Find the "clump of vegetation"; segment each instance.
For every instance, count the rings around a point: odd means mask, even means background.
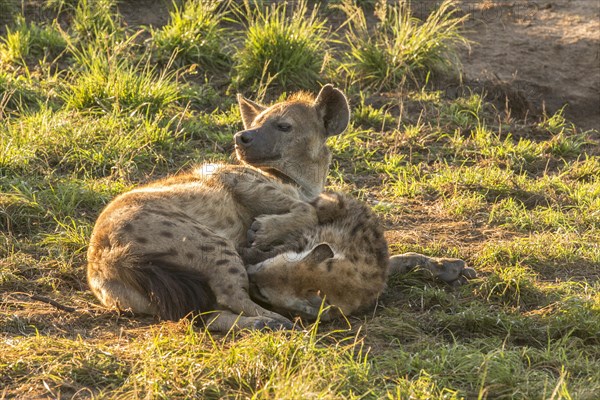
[[[0,120],[7,114],[11,112],[19,112],[37,107],[42,100],[38,90],[26,77],[0,70]]]
[[[134,64],[118,50],[114,52],[109,49],[102,49],[90,44],[87,48],[75,52],[77,60],[84,66],[83,70],[74,74],[73,82],[68,84],[63,96],[66,106],[79,110],[88,109],[105,112],[134,112],[144,114],[155,114],[181,97],[181,88],[176,81],[176,72],[167,70],[159,71],[151,64],[148,55]]]
[[[364,127],[384,130],[392,127],[395,121],[393,117],[384,109],[378,109],[369,104],[365,104],[364,101],[355,110],[352,115],[353,122],[358,125]]]
[[[274,84],[285,89],[313,89],[320,80],[321,74],[326,58],[328,39],[325,21],[318,13],[317,6],[309,11],[305,0],[297,2],[291,10],[287,3],[273,4],[269,7],[264,8],[246,3],[242,13],[247,20],[247,32],[243,32],[244,40],[242,47],[235,56],[235,83],[239,86],[251,86],[255,88],[263,84],[267,85]]]
[[[121,19],[116,10],[116,0],[81,0],[76,3],[71,28],[76,39],[80,41],[93,41],[102,38],[108,38],[116,34],[121,34],[123,30],[121,26]]]
[[[357,82],[364,86],[379,89],[393,89],[408,78],[422,77],[433,70],[439,70],[459,62],[454,54],[455,45],[467,43],[459,31],[467,16],[456,16],[456,0],[445,0],[422,22],[411,14],[410,2],[403,0],[390,4],[386,1],[378,2],[375,9],[376,25],[371,27],[363,9],[351,0],[346,0],[339,6],[346,14],[349,20],[345,41],[349,49],[340,68],[347,73],[353,82]]]
[[[587,143],[587,132],[577,132],[575,125],[571,122],[567,121],[563,114],[565,108],[557,110],[552,116],[546,116],[537,126],[553,135],[552,139],[547,144],[546,148],[549,153],[558,156],[574,156],[580,154],[581,148]]]
[[[28,59],[45,59],[49,57],[55,57],[66,48],[66,42],[59,31],[52,26],[39,26],[38,24],[26,22],[23,17],[17,18],[13,28],[8,27],[5,37],[0,38],[0,62],[11,64],[25,64]]]
[[[205,69],[213,71],[223,69],[227,70],[231,62],[230,54],[231,42],[229,30],[222,27],[222,23],[228,19],[228,2],[222,2],[202,0],[188,0],[181,7],[174,3],[173,9],[170,13],[170,22],[166,25],[157,30],[152,30],[152,40],[155,47],[155,56],[163,63],[172,62],[177,66],[196,64]]]

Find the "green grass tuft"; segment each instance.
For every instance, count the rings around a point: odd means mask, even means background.
[[[154,119],[148,119],[143,115],[125,116],[113,113],[99,116],[67,110],[55,113],[47,109],[43,109],[38,112],[29,115],[17,123],[8,124],[3,132],[2,139],[3,145],[0,149],[0,169],[4,174],[18,176],[27,170],[30,174],[41,175],[48,174],[57,169],[63,173],[74,174],[84,177],[101,177],[105,176],[126,177],[134,177],[142,167],[151,168],[161,164],[167,164],[174,150],[185,143],[182,131],[175,128],[176,120],[164,121],[158,117]],[[183,143],[177,143],[174,139],[180,139]],[[36,162],[43,157],[44,163]]]
[[[362,8],[351,0],[343,1],[339,8],[348,16],[348,29],[345,40],[349,48],[341,67],[353,81],[367,87],[382,89],[394,89],[408,78],[418,78],[423,79],[428,72],[443,69],[453,68],[458,61],[454,54],[455,45],[466,44],[466,39],[460,34],[460,28],[467,16],[456,16],[456,0],[444,0],[438,8],[427,17],[425,21],[421,21],[411,15],[410,2],[399,0],[395,3],[379,2],[375,9],[376,24],[372,28]]]
[[[155,47],[155,55],[158,60],[164,63],[172,62],[177,66],[183,66],[197,64],[202,68],[210,71],[227,70],[231,63],[230,51],[231,45],[231,35],[230,30],[222,27],[222,23],[228,19],[229,12],[228,8],[230,4],[204,0],[188,0],[181,7],[174,3],[173,9],[170,13],[170,22],[159,29],[151,31],[153,43]]]
[[[121,19],[116,9],[117,0],[80,0],[74,6],[74,14],[71,27],[77,40],[82,42],[95,41],[99,39],[105,40],[122,34]]]
[[[84,66],[83,70],[74,74],[72,83],[68,85],[62,97],[67,107],[72,109],[81,110],[87,109],[98,112],[110,113],[114,112],[133,113],[144,115],[150,115],[154,114],[181,98],[181,87],[176,83],[177,72],[164,70],[159,72],[150,62],[148,57],[133,64],[119,52],[111,53],[99,53],[96,46],[91,45],[77,54],[77,58]]]
[[[24,111],[37,109],[45,100],[44,96],[39,87],[37,87],[33,81],[22,75],[17,75],[8,72],[0,71],[0,119],[11,113],[20,113]]]
[[[377,109],[370,105],[365,105],[364,102],[360,106],[356,108],[352,114],[352,119],[355,125],[365,128],[372,128],[376,130],[385,131],[394,126],[395,121],[391,114],[384,109]]]
[[[32,22],[28,24],[23,17],[19,17],[16,21],[14,29],[7,28],[7,32],[5,37],[0,38],[0,60],[2,63],[26,65],[27,62],[40,59],[53,61],[66,47],[66,42],[59,31],[53,26],[40,26]]]
[[[320,17],[316,5],[312,12],[308,10],[306,1],[302,0],[290,8],[286,2],[263,8],[255,4],[245,3],[242,13],[247,20],[247,32],[244,32],[243,46],[235,56],[235,84],[239,86],[251,86],[255,88],[261,85],[276,85],[284,89],[313,89],[320,80],[329,42],[324,20]]]

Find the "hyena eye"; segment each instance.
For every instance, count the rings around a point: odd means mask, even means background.
[[[290,131],[292,127],[291,124],[283,122],[281,122],[277,124],[277,129],[283,132],[288,132]]]

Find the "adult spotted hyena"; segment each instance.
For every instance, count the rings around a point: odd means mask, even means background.
[[[316,209],[306,201],[318,196],[323,191],[331,156],[324,142],[328,137],[342,133],[349,122],[349,106],[344,94],[330,85],[325,85],[316,98],[301,94],[268,108],[239,96],[238,100],[245,130],[235,135],[236,153],[243,166],[206,166],[190,173],[179,175],[137,188],[114,199],[101,213],[93,230],[88,251],[88,281],[91,289],[103,305],[137,313],[156,315],[163,319],[178,319],[188,314],[215,311],[204,318],[210,329],[223,331],[235,326],[243,328],[290,327],[289,320],[258,305],[250,299],[248,276],[237,249],[247,244],[248,230],[255,248],[266,248],[278,239],[318,223]]]

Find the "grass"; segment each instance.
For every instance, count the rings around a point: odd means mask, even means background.
[[[116,33],[121,33],[123,29],[120,24],[120,17],[115,11],[117,2],[114,0],[82,0],[72,5],[68,2],[66,6],[71,6],[74,10],[72,29],[76,39],[82,42],[91,41],[103,38],[107,38]]]
[[[355,84],[347,88],[354,112],[348,132],[328,140],[334,154],[328,187],[349,192],[371,205],[382,219],[392,254],[414,251],[433,256],[462,257],[481,274],[464,287],[452,288],[432,281],[422,270],[391,277],[376,309],[343,322],[315,324],[297,332],[211,334],[185,321],[175,323],[118,315],[100,307],[86,286],[85,249],[97,214],[113,197],[141,183],[186,169],[197,163],[231,160],[233,134],[242,127],[233,92],[239,84],[284,90],[312,86],[327,75],[326,54],[350,48],[342,27],[333,43],[328,32],[336,11],[285,6],[203,9],[212,3],[190,2],[174,7],[165,26],[137,27],[127,25],[112,1],[60,3],[60,19],[34,22],[14,16],[0,49],[0,243],[0,398],[252,398],[459,399],[464,398],[543,399],[595,399],[600,389],[600,283],[600,163],[597,131],[583,132],[559,110],[535,121],[505,120],[481,94],[473,92],[451,100],[428,88],[395,87],[403,76],[425,74],[436,67],[425,61],[414,68],[405,62],[376,81],[344,60]],[[218,66],[217,75],[230,73],[221,56],[197,51],[194,38],[224,29],[224,35],[240,32],[224,51],[237,63],[230,86],[208,73],[200,77],[193,73]],[[297,70],[283,64],[275,69],[247,55],[250,44],[283,60],[308,54],[312,63]],[[188,19],[205,17],[216,23],[207,30],[187,30]],[[425,23],[409,19],[407,38],[434,30],[421,28]],[[47,297],[77,310],[62,311],[41,300]],[[298,32],[298,47],[281,45]],[[348,76],[338,75],[333,81],[343,86]],[[255,66],[242,74],[241,63]],[[272,48],[259,40],[276,39]],[[372,26],[374,41],[381,26]],[[459,18],[447,12],[439,18]],[[181,30],[200,36],[186,37]]]
[[[390,4],[386,2],[377,2],[374,13],[377,21],[372,27],[363,9],[352,0],[345,0],[338,7],[346,14],[348,27],[345,37],[345,42],[348,46],[346,59],[339,68],[347,73],[352,81],[367,86],[378,89],[392,89],[397,87],[408,78],[418,78],[422,80],[428,72],[452,69],[458,61],[454,54],[455,45],[468,43],[460,33],[460,28],[467,16],[456,16],[456,1],[446,0],[423,21],[412,16],[410,2],[399,0]]]
[[[196,64],[208,71],[215,71],[225,69],[231,64],[231,58],[229,52],[231,37],[229,30],[222,27],[221,23],[228,18],[228,3],[221,4],[204,0],[189,0],[179,7],[175,2],[170,13],[170,22],[161,28],[152,31],[152,40],[156,49],[155,54],[157,59],[164,63],[172,62],[176,65],[181,66]]]
[[[40,26],[34,23],[28,23],[20,16],[16,21],[14,30],[8,29],[5,37],[0,38],[0,59],[2,63],[11,64],[24,64],[29,60],[36,59],[42,62],[50,57],[50,61],[58,56],[65,49],[66,45],[65,41],[58,30],[51,26]]]
[[[38,107],[40,103],[39,89],[32,80],[25,76],[6,71],[0,72],[0,116],[7,114],[29,109],[34,109]]]
[[[122,54],[101,54],[95,52],[96,48],[92,47],[82,52],[78,59],[82,61],[85,67],[81,72],[75,74],[71,83],[67,85],[62,97],[67,107],[79,110],[87,109],[99,112],[138,113],[152,115],[181,98],[182,86],[176,84],[176,72],[157,72],[148,59],[140,62],[144,65],[133,65],[126,59],[121,58]],[[89,57],[91,53],[96,53],[94,58]]]
[[[286,2],[262,8],[258,4],[246,2],[240,12],[247,21],[247,29],[243,34],[243,45],[235,57],[235,83],[240,86],[249,86],[256,88],[262,85],[276,85],[281,88],[290,90],[305,89],[315,89],[315,85],[319,82],[325,61],[328,44],[327,30],[324,19],[320,17],[316,6],[309,12],[306,1],[302,0],[289,8]]]

